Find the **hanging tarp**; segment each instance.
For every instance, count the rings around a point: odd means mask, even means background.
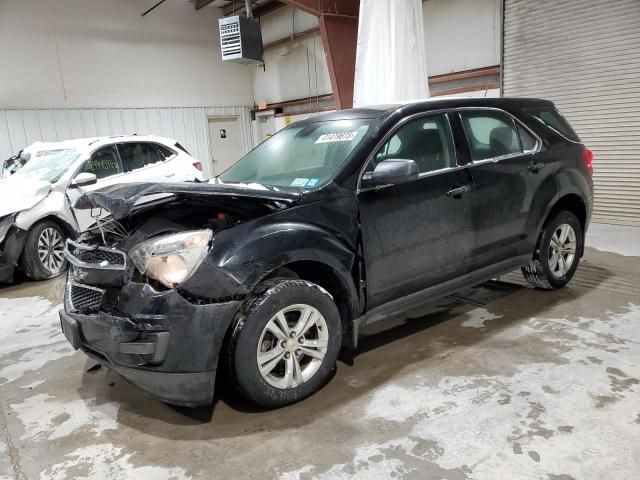
[[[425,46],[422,0],[361,0],[360,8],[354,95],[354,107],[425,98],[429,96]]]

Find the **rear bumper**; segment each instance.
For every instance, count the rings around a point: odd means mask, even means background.
[[[68,299],[69,291],[65,296],[65,310],[59,311],[63,332],[74,348],[84,351],[87,355],[116,372],[136,386],[170,404],[193,407],[210,404],[212,400],[219,353],[227,330],[239,306],[239,301],[200,305],[189,302],[176,291],[157,292],[146,284],[130,283],[120,290],[110,311],[115,307],[117,315],[100,310],[91,314],[75,313]]]

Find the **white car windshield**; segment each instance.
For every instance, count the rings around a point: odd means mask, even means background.
[[[19,170],[12,176],[17,177],[26,177],[46,181],[53,183],[57,182],[80,155],[76,150],[66,149],[62,150],[39,151],[36,155],[32,155],[30,160]]]
[[[315,188],[332,179],[349,155],[365,136],[371,124],[369,120],[342,120],[340,121],[323,121],[299,125],[295,124],[281,131],[258,146],[217,178],[223,183],[254,183],[280,187]]]

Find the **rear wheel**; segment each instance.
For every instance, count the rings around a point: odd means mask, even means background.
[[[283,280],[270,283],[261,289],[261,293],[249,301],[248,306],[237,320],[231,336],[227,356],[227,363],[234,383],[242,395],[258,404],[268,407],[279,407],[302,400],[317,391],[325,384],[334,368],[341,343],[341,324],[338,310],[331,296],[317,285],[303,280]]]
[[[563,287],[571,280],[578,266],[583,246],[583,234],[582,227],[578,219],[571,211],[560,211],[550,219],[542,231],[538,247],[531,262],[521,270],[527,282],[538,288],[547,289],[555,289]]]
[[[50,221],[44,221],[35,225],[28,233],[23,253],[21,259],[21,266],[23,270],[31,279],[40,280],[56,277],[65,271],[67,264],[64,254],[66,235],[60,226],[54,222]]]

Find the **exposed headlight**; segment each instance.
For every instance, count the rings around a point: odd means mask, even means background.
[[[202,262],[208,251],[212,236],[211,230],[200,230],[168,235],[143,242],[137,245],[130,251],[129,256],[141,273],[160,282],[170,289],[188,280]]]

